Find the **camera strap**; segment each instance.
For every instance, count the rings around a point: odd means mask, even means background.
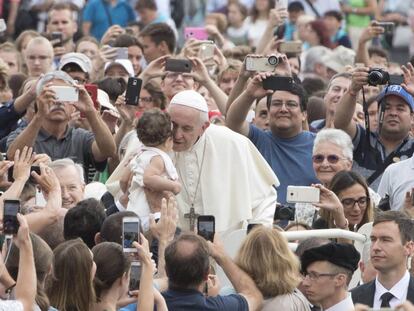
[[[107,1],[103,0],[102,0],[102,4],[104,8],[105,12],[105,13],[107,16],[108,21],[110,26],[114,25],[113,24],[113,21],[110,13],[109,10],[108,6],[110,5]]]
[[[365,95],[364,88],[362,88],[363,106],[365,126],[366,131],[365,134],[365,143],[368,147],[370,151],[371,146],[370,143],[370,126],[368,108],[368,104],[367,104]]]

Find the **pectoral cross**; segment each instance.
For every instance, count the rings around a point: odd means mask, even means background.
[[[200,214],[196,214],[195,211],[194,207],[191,207],[190,210],[190,212],[185,214],[184,215],[185,218],[189,219],[189,224],[191,232],[192,231],[194,231],[195,227],[195,222],[199,215]]]

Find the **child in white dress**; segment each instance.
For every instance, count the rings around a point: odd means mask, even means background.
[[[149,230],[149,213],[159,213],[161,209],[161,199],[171,192],[178,195],[182,187],[178,181],[178,175],[174,165],[168,153],[172,151],[173,142],[172,137],[172,124],[169,115],[157,109],[146,110],[137,123],[137,135],[139,139],[144,145],[139,153],[130,163],[130,167],[133,174],[131,185],[129,189],[129,201],[127,209],[136,213],[141,219],[141,223],[144,231]]]

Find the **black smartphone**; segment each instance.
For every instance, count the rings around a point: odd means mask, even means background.
[[[137,249],[133,246],[133,242],[137,241],[135,242],[141,243],[140,238],[140,218],[138,217],[124,217],[122,220],[122,226],[123,232],[122,230],[123,236],[122,234],[123,251],[126,252],[137,252]]]
[[[51,42],[53,47],[59,47],[63,46],[63,33],[61,32],[52,32],[51,37]]]
[[[141,275],[142,269],[141,263],[137,261],[133,261],[132,263],[131,261],[130,275],[129,290],[131,291],[138,290],[139,288]]]
[[[13,182],[14,182],[13,173],[14,171],[13,166],[9,168],[8,173],[8,181]],[[39,175],[41,174],[40,167],[38,166],[31,166],[30,171],[30,173],[34,171]],[[29,180],[30,183],[36,184],[36,180],[30,175]]]
[[[197,230],[198,234],[207,240],[213,242],[214,238],[215,230],[215,220],[214,216],[210,215],[202,215],[197,218]]]
[[[126,104],[131,105],[137,106],[139,102],[139,97],[142,85],[142,80],[138,78],[130,77],[128,80],[125,97],[126,101]]]
[[[165,66],[165,71],[187,73],[191,72],[192,68],[192,64],[190,60],[182,59],[167,59]]]
[[[265,78],[262,83],[263,89],[267,90],[271,90],[275,91],[279,90],[284,91],[291,91],[293,87],[294,83],[294,82],[293,78],[285,76],[272,76]]]
[[[255,223],[249,223],[247,226],[247,230],[246,234],[249,234],[251,230],[257,226],[261,226],[263,224]]]
[[[19,223],[17,217],[17,215],[20,211],[20,200],[4,200],[4,207],[3,226],[3,230],[4,234],[9,234],[13,235],[17,234],[19,227]]]

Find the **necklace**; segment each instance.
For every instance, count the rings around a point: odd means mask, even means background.
[[[200,167],[195,191],[193,196],[191,197],[186,185],[185,185],[183,177],[181,177],[182,184],[185,191],[189,200],[190,200],[190,209],[189,213],[184,214],[184,217],[189,220],[189,224],[191,232],[192,231],[194,231],[195,227],[195,222],[199,215],[195,213],[194,205],[200,184],[202,171],[205,157],[206,145],[207,140],[205,139],[203,149],[203,153]],[[181,171],[181,169],[178,169],[180,176],[184,176]]]

